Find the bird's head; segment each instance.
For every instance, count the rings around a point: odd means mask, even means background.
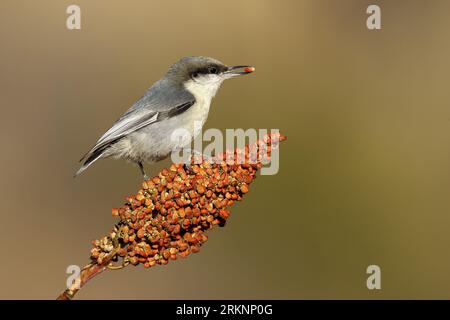
[[[166,76],[172,80],[181,84],[195,96],[198,95],[209,95],[213,97],[223,81],[240,75],[245,75],[253,72],[255,68],[248,66],[228,66],[217,60],[209,57],[197,56],[189,56],[181,59],[171,66]]]

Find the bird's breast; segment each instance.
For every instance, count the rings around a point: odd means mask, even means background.
[[[183,127],[189,131],[197,130],[198,131],[198,127],[202,127],[206,121],[209,112],[210,106],[210,101],[202,99],[203,100],[196,100],[193,106],[184,113],[180,115],[180,119],[183,123]],[[195,132],[196,136],[199,132]]]

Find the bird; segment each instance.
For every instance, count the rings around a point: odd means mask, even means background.
[[[175,149],[189,145],[202,128],[206,121],[209,113],[211,102],[224,80],[251,73],[255,71],[254,67],[244,65],[228,66],[214,58],[202,56],[188,56],[182,58],[170,66],[166,74],[149,88],[140,99],[135,102],[98,140],[95,144],[79,161],[83,163],[74,176],[75,178],[99,159],[111,157],[118,159],[123,159],[136,164],[145,181],[148,179],[143,163],[155,163],[168,157]],[[183,142],[175,141],[170,137],[173,131],[181,128],[190,133],[190,137]]]

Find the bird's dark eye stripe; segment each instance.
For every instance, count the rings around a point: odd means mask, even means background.
[[[213,66],[206,67],[194,70],[191,74],[192,77],[196,77],[199,75],[214,74],[218,74],[222,71],[225,71],[225,68],[213,65]]]
[[[191,73],[191,77],[195,77],[194,78],[200,75],[206,74],[208,73],[207,69],[198,69],[196,70]]]

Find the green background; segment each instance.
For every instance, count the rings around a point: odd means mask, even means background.
[[[247,64],[256,66],[255,74],[226,82],[215,99],[205,128],[278,128],[289,137],[281,146],[279,175],[258,177],[244,201],[235,205],[226,228],[210,231],[210,238],[198,254],[147,270],[141,267],[103,273],[79,292],[78,299],[214,299],[407,298],[450,298],[450,199],[450,107],[449,73],[450,41],[450,1],[336,1],[332,0],[286,1],[264,0],[92,1],[23,1],[1,0],[0,5],[0,43],[1,167],[0,298],[53,299],[65,288],[67,265],[88,263],[90,241],[107,233],[115,221],[109,210],[124,203],[124,197],[137,192],[141,179],[137,169],[124,161],[101,160],[76,180],[71,177],[78,167],[77,161],[104,131],[174,62],[185,55],[208,55],[230,65]],[[379,4],[382,11],[382,31],[369,31],[365,25],[367,5]],[[82,30],[66,30],[66,7],[75,2],[82,9]],[[382,267],[382,290],[369,291],[366,286],[366,268],[373,263]],[[167,160],[147,169],[152,176],[171,163]]]

